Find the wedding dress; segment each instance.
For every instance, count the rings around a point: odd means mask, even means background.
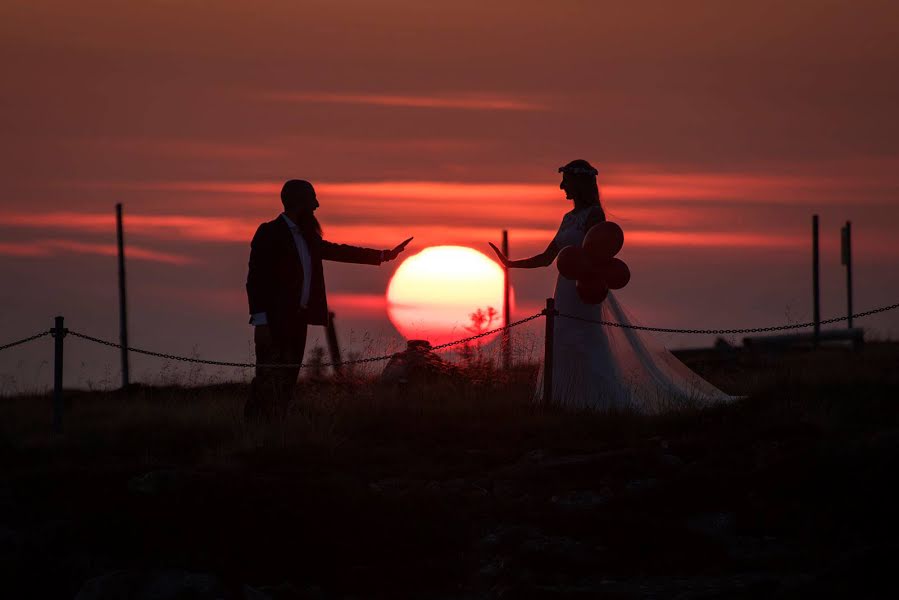
[[[590,323],[561,316],[566,315],[594,321],[605,321],[624,325],[636,325],[612,292],[600,305],[585,304],[579,299],[575,282],[559,275],[554,293],[555,307],[560,314],[555,317],[553,355],[553,403],[568,407],[593,409],[603,411],[629,411],[641,413],[657,413],[677,408],[729,401],[731,397],[700,377],[670,353],[651,333],[620,327]],[[569,245],[581,246],[586,232],[586,221],[590,211],[588,207],[570,211],[564,217],[554,241],[559,250]],[[542,400],[543,390],[543,373],[541,368],[536,394]]]

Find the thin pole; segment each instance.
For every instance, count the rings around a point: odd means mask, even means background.
[[[504,295],[503,299],[504,329],[502,335],[502,344],[503,366],[506,371],[510,370],[512,359],[511,336],[508,327],[511,321],[510,284],[510,273],[508,267],[504,267]],[[502,251],[505,256],[509,257],[509,243],[508,230],[503,230],[502,235]]]
[[[819,344],[820,332],[820,298],[819,275],[819,217],[817,214],[813,216],[813,308],[814,334],[814,347],[817,348]]]
[[[128,337],[126,291],[124,244],[123,224],[122,215],[122,204],[117,202],[116,207],[117,233],[118,259],[119,309],[120,307],[120,333],[122,380],[122,388],[125,389],[129,386],[130,379],[129,374]]]
[[[847,221],[843,229],[842,246],[843,263],[846,267],[847,306],[847,323],[850,330],[853,326],[853,297],[852,274],[851,221]]]
[[[53,408],[53,423],[52,425],[54,433],[62,433],[63,419],[63,375],[64,351],[63,340],[68,331],[64,327],[64,316],[56,316],[52,335],[55,339],[54,364],[54,385]]]
[[[553,390],[553,353],[554,331],[554,319],[556,312],[553,298],[547,298],[546,303],[546,308],[544,312],[546,319],[545,344],[543,388],[543,402],[545,407],[551,406],[553,402],[552,394]]]
[[[326,330],[326,336],[333,370],[335,374],[339,374],[341,370],[339,364],[341,361],[341,355],[334,321],[335,317],[335,312],[329,312]]]

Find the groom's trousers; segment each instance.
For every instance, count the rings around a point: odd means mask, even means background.
[[[271,327],[271,344],[255,344],[256,366],[255,376],[251,382],[249,396],[245,406],[244,415],[247,420],[257,420],[274,421],[286,418],[288,408],[295,395],[296,385],[300,367],[273,367],[260,365],[283,364],[292,364],[299,365],[303,360],[307,335],[307,325],[303,323],[285,327]]]

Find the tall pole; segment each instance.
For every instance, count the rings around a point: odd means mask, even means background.
[[[551,406],[553,402],[553,357],[554,335],[554,320],[556,312],[553,298],[547,298],[546,303],[546,308],[544,312],[546,321],[543,387],[543,402],[545,407]]]
[[[510,369],[512,360],[511,359],[512,350],[511,345],[511,336],[508,327],[511,321],[510,284],[510,275],[508,267],[504,267],[504,295],[503,299],[504,329],[502,335],[502,346],[503,366],[506,371]],[[502,235],[502,251],[505,256],[509,257],[509,245],[508,230],[503,230]]]
[[[63,424],[63,370],[64,348],[63,342],[67,331],[64,327],[64,317],[56,316],[54,322],[53,335],[55,343],[54,354],[54,384],[53,407],[53,429],[54,433],[61,433]]]
[[[846,266],[847,307],[847,320],[848,328],[852,329],[853,323],[852,317],[853,311],[853,297],[852,274],[851,230],[851,221],[847,221],[842,231],[842,264]]]
[[[814,347],[817,348],[819,344],[820,332],[820,298],[819,275],[819,216],[815,214],[812,221],[813,229],[813,309],[814,331]]]
[[[129,371],[127,319],[126,289],[125,270],[124,243],[122,213],[122,204],[117,202],[116,207],[117,233],[118,261],[118,274],[120,314],[120,334],[122,377],[122,388],[125,389],[129,386]]]

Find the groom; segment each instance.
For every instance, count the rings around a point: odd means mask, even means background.
[[[327,325],[328,315],[322,261],[327,260],[350,263],[378,265],[398,257],[412,237],[391,250],[376,250],[332,243],[322,239],[322,230],[313,212],[320,206],[312,184],[305,180],[289,180],[282,186],[281,195],[284,212],[273,220],[260,225],[252,240],[246,288],[249,302],[250,322],[255,328],[256,371],[244,412],[247,420],[284,418],[295,388],[299,367],[266,367],[265,364],[299,364],[303,360],[308,325]]]

